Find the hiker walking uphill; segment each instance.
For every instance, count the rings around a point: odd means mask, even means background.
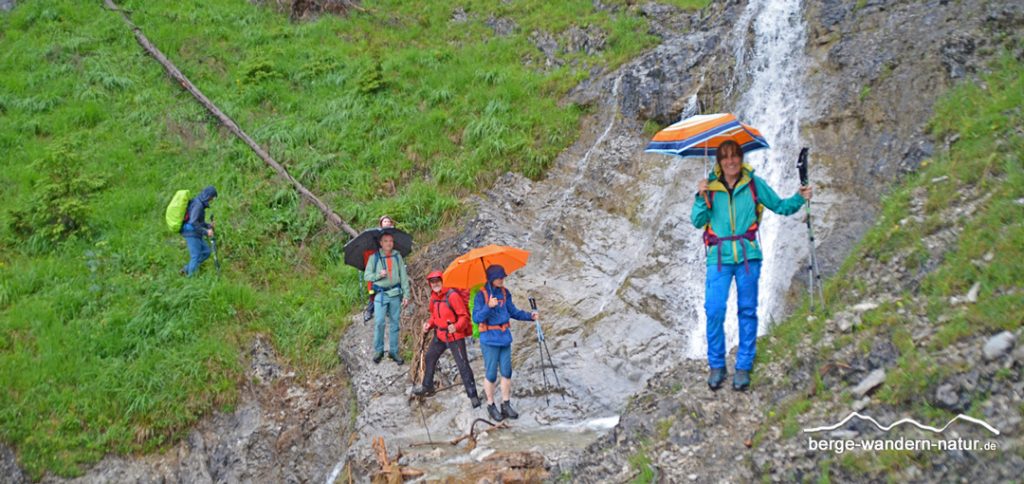
[[[389,357],[400,366],[405,362],[398,353],[399,333],[399,318],[401,309],[408,305],[410,294],[409,283],[406,266],[401,254],[394,247],[394,236],[389,233],[385,233],[379,237],[379,249],[370,257],[364,272],[365,280],[371,282],[375,293],[374,300],[375,323],[374,334],[374,363],[379,363],[383,357],[385,322],[390,318],[389,337]]]
[[[726,141],[718,147],[713,174],[708,180],[700,180],[691,215],[693,226],[705,229],[704,240],[708,249],[705,303],[709,370],[708,386],[713,390],[719,389],[726,378],[724,325],[727,297],[734,277],[736,281],[739,333],[739,347],[737,352],[733,390],[744,391],[750,386],[750,373],[755,355],[758,324],[757,313],[757,297],[762,255],[756,235],[761,217],[762,206],[782,215],[789,215],[797,212],[812,195],[811,186],[800,187],[799,193],[782,200],[762,179],[754,175],[754,170],[743,162],[743,149],[735,141]]]
[[[485,364],[485,379],[484,386],[488,405],[487,410],[491,418],[498,421],[508,418],[517,419],[518,414],[511,405],[511,383],[512,371],[510,319],[525,321],[534,321],[538,316],[537,312],[529,313],[519,309],[513,304],[511,292],[503,285],[506,275],[505,269],[500,265],[491,265],[485,269],[487,282],[477,294],[474,303],[473,320],[479,324],[480,344]],[[501,384],[501,392],[504,401],[498,410],[494,400],[495,386],[499,369],[502,377]]]
[[[199,195],[190,200],[187,206],[186,215],[181,226],[180,233],[185,239],[190,255],[190,260],[179,272],[187,276],[191,276],[197,272],[200,265],[211,256],[211,247],[203,238],[213,236],[213,223],[206,223],[206,210],[217,196],[217,192],[214,186],[208,186],[201,191]]]
[[[425,370],[422,386],[412,392],[418,396],[431,395],[434,391],[434,375],[437,361],[446,350],[450,349],[468,398],[469,398],[474,409],[480,406],[474,375],[470,366],[467,352],[465,338],[473,332],[464,292],[456,289],[443,287],[442,272],[435,270],[428,274],[427,279],[431,289],[429,304],[430,320],[423,325],[423,331],[428,332],[431,328],[435,328],[435,334],[425,356]]]

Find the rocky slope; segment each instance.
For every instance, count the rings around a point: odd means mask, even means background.
[[[257,337],[250,346],[247,380],[241,387],[239,402],[232,411],[215,414],[193,429],[178,443],[163,453],[143,456],[108,456],[79,478],[65,480],[46,475],[42,482],[127,482],[148,483],[171,482],[207,483],[222,482],[324,482],[345,451],[342,437],[351,425],[349,397],[344,378],[339,374],[330,374],[308,381],[282,365],[272,347],[263,338]],[[0,481],[15,483],[31,482],[19,469],[10,450],[3,447],[0,451]]]
[[[761,340],[761,356],[752,392],[710,391],[704,381],[707,372],[704,362],[688,361],[653,377],[646,388],[633,397],[618,427],[589,449],[571,472],[574,479],[585,482],[630,480],[647,470],[660,482],[705,481],[746,481],[755,477],[780,482],[827,476],[842,481],[883,478],[907,482],[931,482],[964,479],[971,482],[1005,482],[1024,472],[1024,441],[1020,437],[1024,391],[1024,329],[994,333],[979,331],[948,346],[938,342],[948,317],[933,321],[927,316],[927,300],[915,291],[930,271],[907,269],[913,250],[902,250],[893,261],[870,259],[857,264],[856,285],[867,288],[848,297],[860,302],[841,308],[824,322],[822,335],[807,329],[794,346],[770,337]],[[930,440],[967,439],[997,446],[995,450],[876,452],[855,449],[844,452],[816,450],[808,441],[895,440],[900,438]],[[887,426],[909,416],[924,425],[943,427],[947,418],[918,414],[927,405],[958,413],[974,408],[1000,435],[970,424],[956,423],[940,436],[905,425],[886,433],[869,422],[856,419],[831,431],[816,433],[799,430],[838,423],[852,412],[860,412]],[[966,189],[942,218],[954,222],[925,242],[933,258],[940,260],[959,244],[958,235],[987,197]],[[917,349],[926,355],[922,361],[948,369],[938,382],[911,383],[922,392],[908,396],[897,404],[883,392],[907,386],[907,359],[917,358]],[[960,307],[978,304],[977,287],[949,302]],[[923,216],[923,190],[917,190],[908,218]],[[983,268],[992,261],[991,253],[974,262]],[[896,323],[878,321],[882,314]]]

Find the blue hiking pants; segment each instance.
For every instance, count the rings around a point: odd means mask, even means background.
[[[375,353],[383,353],[384,345],[385,317],[390,319],[389,334],[389,353],[394,356],[398,356],[399,330],[399,320],[401,308],[402,296],[388,296],[382,291],[378,291],[374,298],[374,315],[375,319],[374,336],[374,345]]]
[[[761,266],[761,260],[751,260],[746,264],[722,264],[720,268],[715,264],[707,265],[705,302],[709,368],[725,368],[725,346],[724,323],[726,315],[726,304],[732,280],[736,279],[739,334],[739,342],[735,369],[751,371],[756,352],[756,342],[758,323],[757,315],[758,283]]]
[[[211,247],[201,236],[184,236],[190,255],[190,259],[184,269],[186,275],[191,276],[198,271],[199,267],[204,261],[210,257],[211,253]]]
[[[481,342],[480,346],[484,361],[485,367],[485,378],[492,383],[496,382],[499,369],[503,378],[510,379],[512,375],[511,345],[503,346],[494,346],[482,343]]]

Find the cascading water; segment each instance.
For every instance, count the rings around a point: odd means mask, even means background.
[[[801,0],[752,0],[736,23],[732,34],[735,42],[736,78],[730,88],[748,86],[738,101],[735,113],[742,121],[758,128],[772,147],[745,156],[745,160],[782,198],[793,194],[799,186],[795,172],[795,160],[800,147],[799,122],[805,107],[803,80],[806,62],[803,53],[807,33],[800,9]],[[759,288],[759,334],[763,334],[769,322],[783,310],[783,297],[802,255],[800,243],[805,243],[799,228],[799,216],[783,217],[767,211],[759,232],[764,255]],[[738,339],[736,318],[735,291],[733,287],[727,311],[726,340],[728,347],[736,346]],[[696,333],[690,338],[689,355],[695,358],[706,357],[704,313],[700,310],[699,338]],[[751,45],[744,40],[751,29],[754,33]],[[779,234],[800,234],[800,237],[781,238]]]

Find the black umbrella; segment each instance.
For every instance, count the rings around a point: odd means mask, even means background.
[[[376,251],[379,247],[379,239],[382,235],[387,234],[392,235],[394,239],[394,249],[399,251],[404,256],[408,256],[412,249],[413,241],[411,236],[407,233],[394,228],[376,228],[366,230],[350,241],[344,247],[344,260],[345,264],[356,268],[360,270],[365,270],[366,262],[363,255],[368,251]]]

